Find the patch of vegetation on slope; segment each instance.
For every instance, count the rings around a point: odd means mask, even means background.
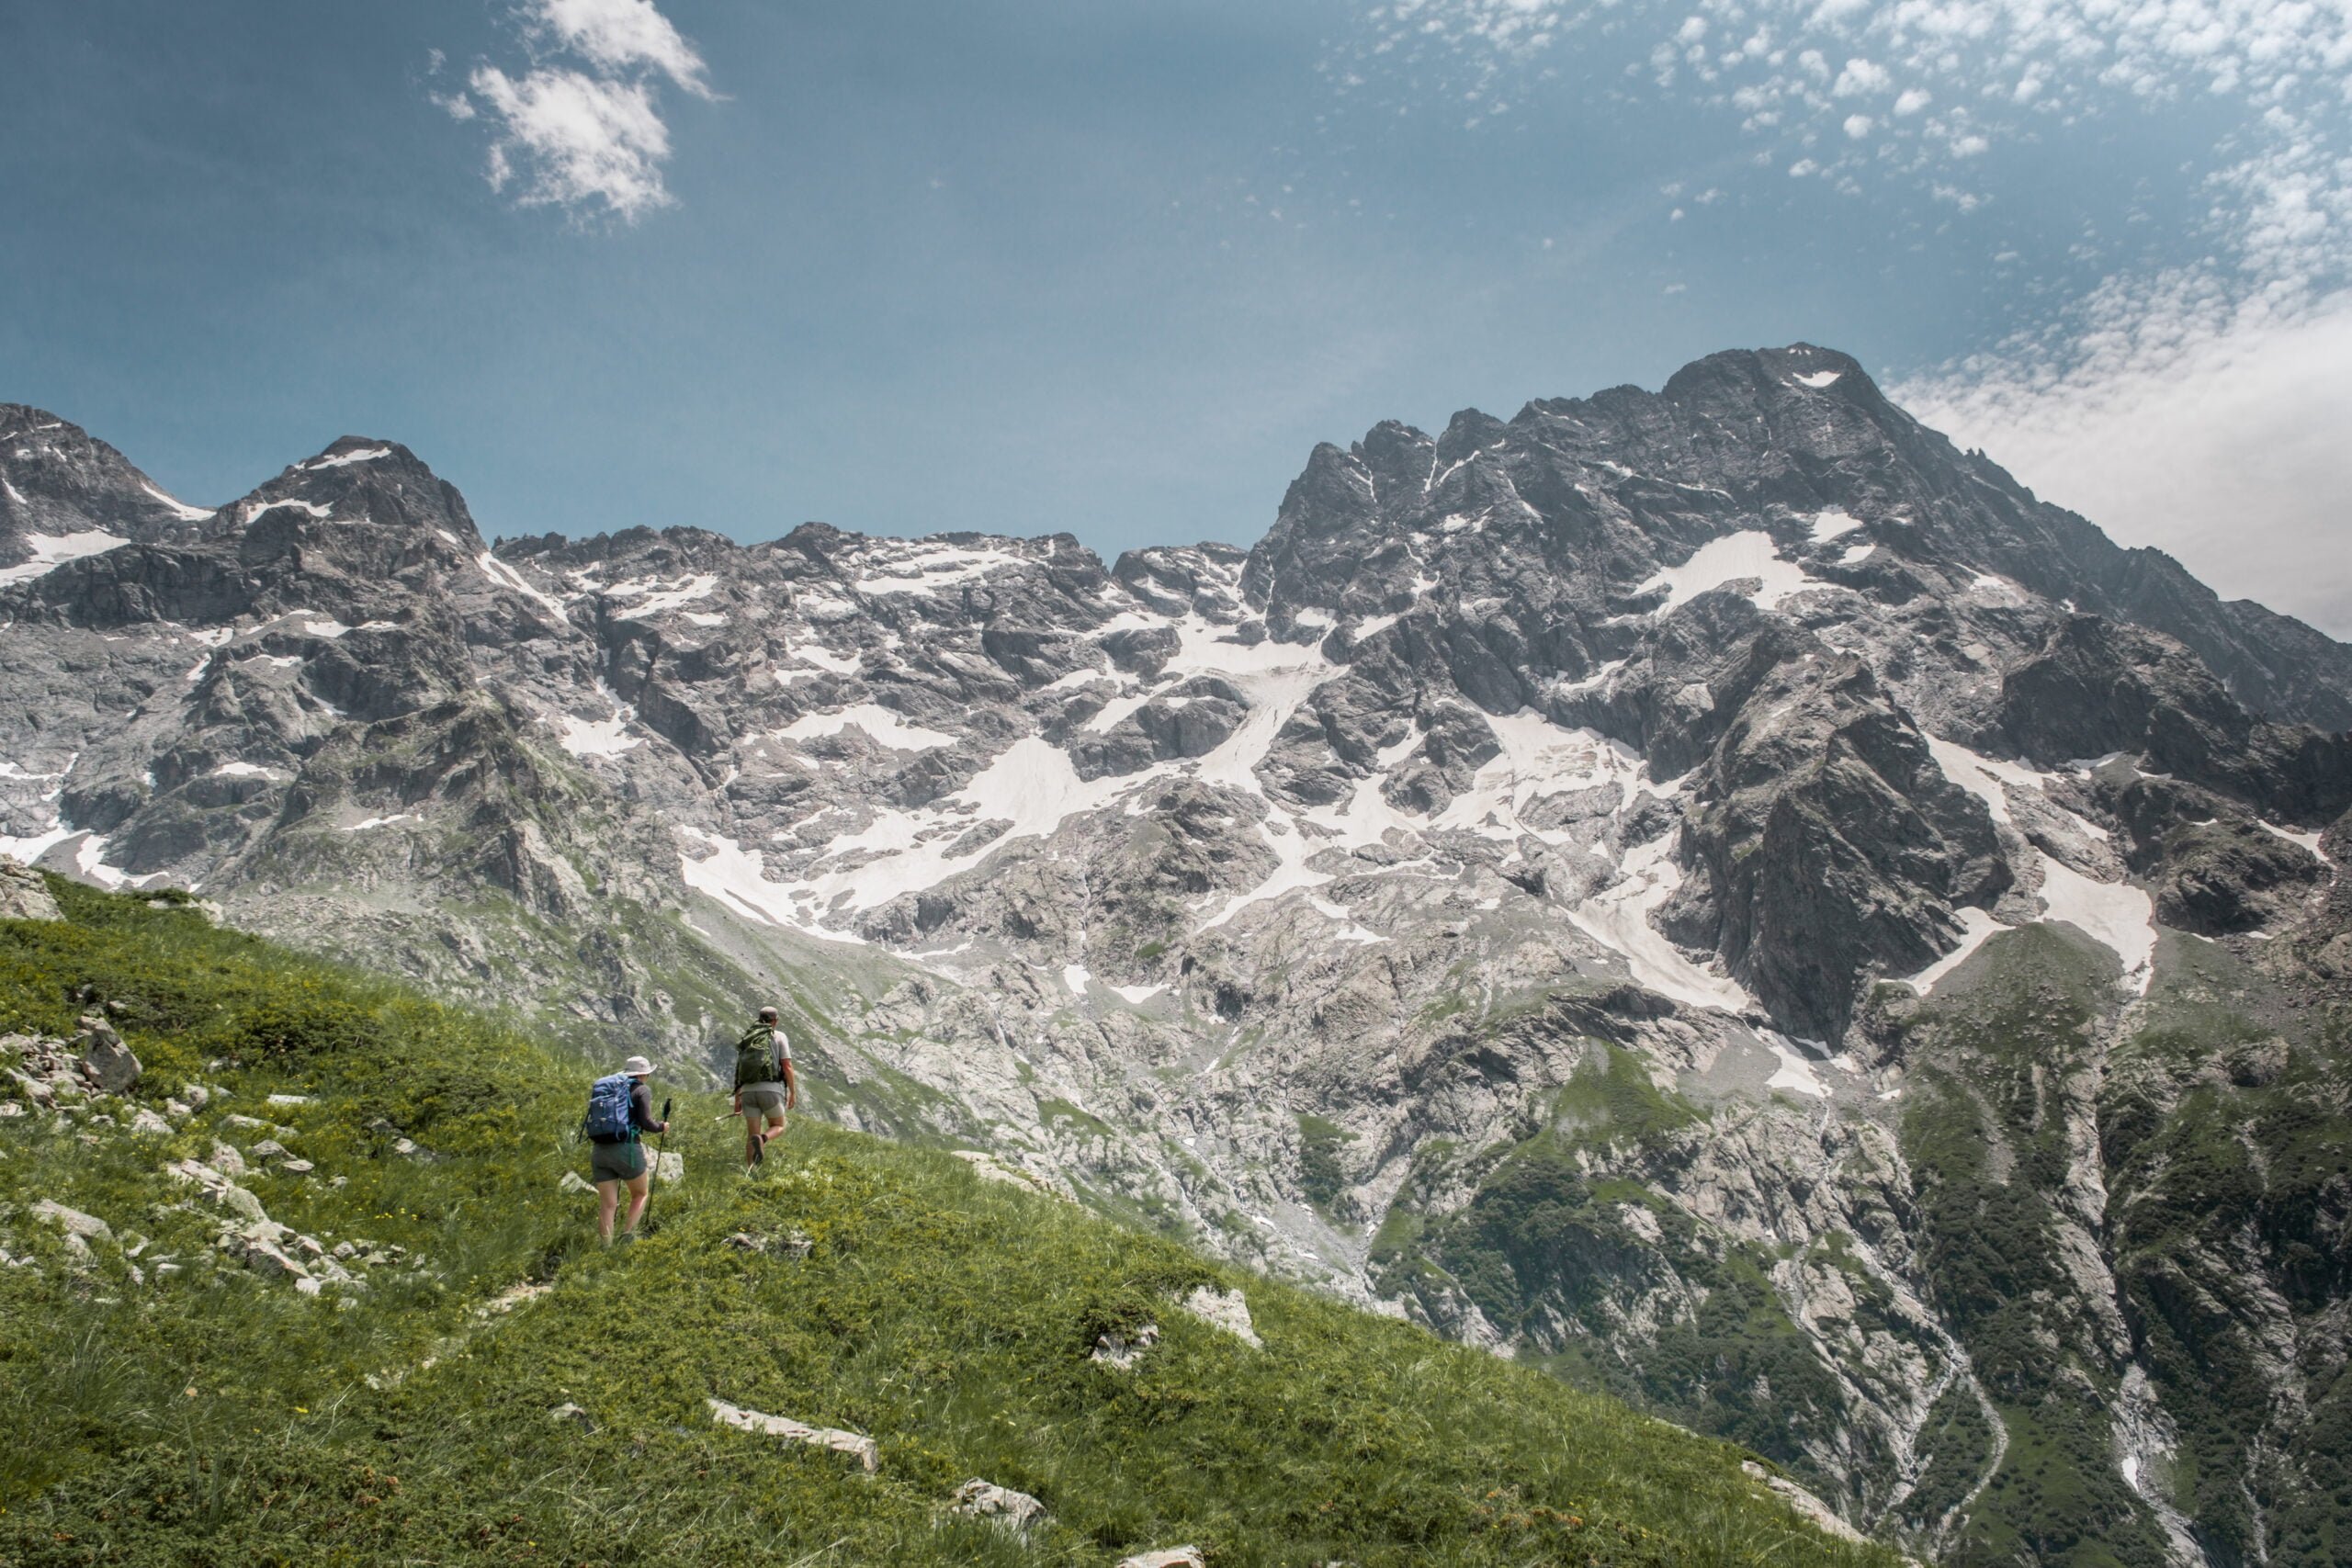
[[[2120,1472],[2109,1423],[2090,1394],[2114,1395],[2120,1379],[2098,1314],[2097,1287],[2072,1269],[2059,1198],[2079,1156],[2071,1131],[2082,1114],[2103,994],[2116,969],[2111,956],[2049,926],[2032,926],[1988,942],[1968,984],[1951,986],[1909,1013],[1896,1032],[1911,1073],[1902,1124],[1903,1150],[1913,1169],[1926,1239],[1924,1258],[1941,1308],[2006,1426],[2007,1453],[1946,1560],[1961,1568],[2025,1561],[2087,1568],[2164,1560],[2163,1537]],[[1918,1529],[1934,1523],[1923,1511],[1910,1521]]]
[[[1580,1066],[1552,1098],[1547,1117],[1517,1144],[1464,1157],[1435,1150],[1385,1222],[1373,1256],[1385,1290],[1412,1291],[1441,1321],[1447,1293],[1459,1291],[1496,1329],[1536,1348],[1535,1361],[1578,1388],[1601,1390],[1658,1415],[1769,1456],[1826,1496],[1838,1488],[1807,1454],[1805,1442],[1837,1437],[1845,1421],[1837,1379],[1780,1302],[1770,1279],[1776,1254],[1712,1235],[1641,1180],[1602,1170],[1671,1167],[1710,1126],[1707,1114],[1681,1096],[1658,1089],[1635,1052],[1594,1039]],[[1474,1188],[1467,1203],[1429,1220],[1412,1213],[1417,1194],[1464,1180]],[[1884,1287],[1857,1271],[1857,1309],[1869,1314]],[[1871,1330],[1899,1326],[1873,1318]]]
[[[2314,1568],[2352,1559],[2352,1386],[2343,1342],[2343,1302],[2352,1294],[2352,1104],[2346,1068],[2352,1048],[2345,1015],[2282,1009],[2266,980],[2220,947],[2184,942],[2132,1034],[2116,1049],[2098,1107],[2109,1176],[2116,1274],[2141,1360],[2149,1368],[2177,1431],[2177,1450],[2165,1480],[2221,1559]],[[2256,1476],[2270,1529],[2260,1529],[2238,1476]]]
[[[960,1160],[797,1121],[758,1181],[741,1179],[717,1095],[682,1095],[676,1120],[687,1176],[655,1197],[656,1235],[606,1252],[590,1244],[586,1200],[560,1190],[584,1077],[576,1065],[496,1023],[210,927],[197,914],[55,883],[70,921],[0,923],[0,1029],[64,1034],[92,996],[107,1000],[147,1071],[130,1098],[0,1121],[1,1239],[27,1262],[0,1270],[0,1558],[28,1566],[276,1562],[1102,1562],[1136,1549],[1197,1542],[1216,1563],[1888,1564],[1888,1552],[1826,1540],[1741,1472],[1739,1453],[1420,1331],[1253,1277],[1046,1198],[979,1182]],[[372,1265],[362,1283],[306,1295],[215,1250],[225,1218],[158,1168],[241,1145],[273,1217]],[[714,1426],[709,1399],[871,1434],[880,1462],[870,1477],[840,1455]],[[1024,1537],[947,1513],[953,1489],[975,1475],[1037,1495],[1049,1516]],[[1176,1306],[1198,1286],[1245,1290],[1261,1348]],[[35,1193],[108,1222],[81,1259],[30,1212]],[[1089,1359],[1100,1337],[1150,1323],[1163,1333],[1130,1371]],[[313,1168],[262,1162],[265,1129]]]

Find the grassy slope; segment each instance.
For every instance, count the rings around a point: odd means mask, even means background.
[[[1738,1454],[1537,1374],[1228,1268],[1048,1200],[978,1183],[953,1158],[800,1122],[757,1183],[736,1176],[717,1096],[682,1097],[677,1118],[690,1179],[657,1198],[658,1235],[605,1254],[585,1245],[586,1201],[558,1191],[583,1075],[495,1024],[209,928],[198,918],[60,884],[70,924],[0,923],[0,1029],[67,1030],[81,983],[129,1007],[124,1032],[148,1066],[144,1100],[198,1077],[233,1091],[171,1138],[49,1130],[45,1117],[0,1122],[0,1241],[44,1266],[0,1271],[0,1562],[1103,1562],[1125,1551],[1197,1540],[1221,1563],[1886,1563],[1887,1553],[1826,1542],[1739,1475]],[[208,1152],[226,1112],[287,1122],[315,1178],[249,1177],[275,1217],[327,1241],[363,1237],[414,1248],[422,1268],[378,1270],[352,1309],[206,1260],[216,1218],[155,1173],[166,1157]],[[187,1271],[141,1289],[107,1244],[84,1278],[18,1205],[46,1194],[152,1238],[141,1263],[176,1254]],[[877,1437],[881,1474],[709,1425],[708,1395]],[[971,1475],[1036,1493],[1054,1517],[1024,1543],[944,1517],[944,1498]],[[1169,1297],[1211,1280],[1248,1290],[1262,1352],[1170,1309]],[[1096,1333],[1150,1318],[1166,1336],[1136,1373],[1116,1374],[1085,1359]],[[749,1255],[720,1245],[729,1232],[791,1225],[816,1240],[805,1262]],[[422,1165],[389,1154],[381,1116],[443,1157]],[[479,1303],[526,1279],[553,1288],[501,1315]],[[593,1430],[550,1419],[562,1402],[585,1407]],[[270,1091],[309,1093],[309,1105],[267,1108]]]

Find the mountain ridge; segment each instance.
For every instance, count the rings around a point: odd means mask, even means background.
[[[2020,1530],[2132,1562],[2291,1561],[2331,1494],[2311,1468],[2344,1393],[2325,1345],[2346,1287],[2295,1260],[2336,1245],[2352,1196],[2324,1179],[2273,1201],[2308,1133],[2276,1105],[2283,1083],[2328,1105],[2346,1079],[2352,649],[2279,618],[2233,611],[2165,557],[2127,551],[1894,409],[1849,357],[1799,344],[1699,360],[1654,394],[1627,388],[1317,447],[1260,545],[1146,547],[1105,563],[1069,536],[874,538],[815,523],[752,546],[691,528],[482,542],[459,498],[396,444],[346,437],[197,526],[70,560],[0,591],[10,695],[0,848],[116,885],[191,883],[240,921],[691,1066],[750,993],[778,996],[840,1121],[907,1136],[971,1141],[1106,1210],[1594,1382],[1759,1449],[1887,1537],[1969,1562],[2013,1561]],[[2152,1213],[2199,1298],[2229,1305],[2176,1352],[2147,1326],[2185,1287],[2123,1245]],[[1956,1228],[1960,1193],[2002,1234],[1996,1268]],[[2276,1068],[2200,1074],[2274,1039]],[[2240,1392],[2216,1405],[2198,1382],[2223,1366]]]

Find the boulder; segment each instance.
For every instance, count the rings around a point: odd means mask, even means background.
[[[248,1238],[243,1244],[243,1258],[248,1269],[267,1278],[308,1279],[307,1269],[275,1241]]]
[[[1089,1359],[1120,1371],[1132,1369],[1148,1350],[1157,1343],[1160,1331],[1157,1324],[1147,1323],[1129,1337],[1109,1331],[1100,1336]]]
[[[1254,1348],[1262,1348],[1262,1343],[1255,1333],[1246,1298],[1240,1291],[1225,1292],[1207,1285],[1195,1288],[1181,1304],[1183,1310],[1205,1323],[1234,1336]]]
[[[872,1438],[842,1429],[812,1427],[797,1421],[743,1408],[713,1397],[707,1401],[715,1422],[745,1431],[831,1450],[855,1458],[866,1472],[878,1471],[878,1447]]]
[[[248,1152],[252,1158],[266,1164],[288,1157],[289,1151],[275,1139],[265,1139],[254,1145]]]
[[[1121,1560],[1114,1568],[1205,1568],[1205,1560],[1197,1547],[1188,1545],[1137,1553]]]
[[[131,1131],[141,1135],[168,1136],[175,1131],[170,1122],[163,1116],[145,1107],[140,1107],[132,1114],[130,1124]]]
[[[279,1173],[296,1177],[302,1177],[312,1173],[315,1168],[313,1163],[308,1160],[297,1158],[290,1158],[284,1161],[276,1168]]]
[[[83,1030],[74,1041],[80,1073],[101,1093],[123,1094],[137,1082],[141,1071],[141,1064],[111,1026],[93,1015],[82,1019]]]
[[[595,1188],[576,1171],[568,1170],[560,1178],[558,1185],[560,1191],[569,1193],[594,1194]]]
[[[1824,1533],[1842,1541],[1860,1544],[1867,1538],[1828,1507],[1819,1497],[1790,1479],[1770,1472],[1754,1461],[1746,1461],[1741,1467],[1744,1473],[1763,1483],[1768,1490]]]
[[[95,1238],[112,1239],[111,1228],[105,1221],[44,1198],[34,1204],[31,1211],[34,1216],[66,1232],[69,1235],[85,1240]]]
[[[682,1152],[661,1152],[656,1155],[653,1167],[653,1179],[660,1183],[668,1184],[683,1180],[684,1156]]]
[[[2314,960],[2315,964],[2324,973],[2335,978],[2352,980],[2352,931],[2335,935],[2320,951]]]
[[[243,1156],[234,1146],[215,1140],[206,1163],[220,1174],[232,1179],[246,1175],[248,1168]]]
[[[1002,1528],[1022,1532],[1045,1515],[1045,1506],[1036,1497],[974,1478],[958,1486],[952,1499],[951,1512],[990,1520]]]
[[[60,920],[63,916],[41,874],[12,857],[0,854],[0,919]]]

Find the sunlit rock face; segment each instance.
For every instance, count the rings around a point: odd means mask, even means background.
[[[1668,382],[1317,448],[1253,550],[1203,543],[1100,559],[1070,537],[875,539],[812,523],[755,546],[690,529],[485,542],[461,497],[397,442],[346,437],[217,512],[164,498],[112,449],[38,410],[0,409],[0,851],[111,886],[190,886],[242,924],[698,1068],[763,998],[785,1006],[822,1114],[983,1148],[1008,1172],[1627,1394],[1771,1456],[1879,1533],[1962,1561],[2011,1561],[2096,1538],[2123,1562],[2306,1562],[2337,1514],[2344,1184],[2352,649],[2251,604],[2223,604],[2162,555],[2125,550],[1904,415],[1844,355],[1804,346],[1707,358]]]

